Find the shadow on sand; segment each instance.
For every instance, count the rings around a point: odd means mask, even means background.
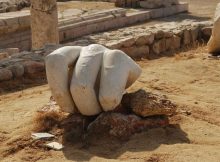
[[[110,159],[116,159],[126,152],[136,152],[151,151],[157,149],[160,145],[164,144],[165,145],[169,145],[181,143],[188,143],[191,141],[187,137],[187,135],[181,128],[178,124],[170,124],[169,126],[163,127],[150,129],[147,131],[140,133],[131,136],[129,140],[120,140],[110,136],[95,134],[91,135],[94,137],[86,137],[83,135],[84,130],[81,130],[82,136],[76,136],[76,132],[74,132],[75,127],[72,132],[68,129],[64,129],[63,137],[63,145],[66,147],[63,149],[63,153],[66,159],[76,161],[87,161],[96,156],[103,158]],[[82,126],[77,127],[82,129]]]

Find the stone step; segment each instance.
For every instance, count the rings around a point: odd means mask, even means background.
[[[60,42],[66,41],[86,35],[90,34],[123,27],[127,26],[146,21],[151,19],[164,17],[172,15],[179,13],[188,11],[188,3],[181,3],[178,5],[174,5],[169,7],[157,9],[144,10],[142,9],[131,10],[119,8],[102,11],[80,16],[81,17],[72,16],[63,19],[59,19],[59,28]],[[29,45],[24,47],[24,43],[20,43],[20,41],[15,41],[20,39],[20,35],[19,38],[13,37],[13,40],[11,40],[11,35],[18,33],[22,33],[25,31],[30,31],[30,13],[27,9],[26,11],[22,11],[0,14],[0,35],[1,33],[0,41],[0,48],[11,47],[15,47],[20,48],[24,50],[28,50],[30,49]],[[25,43],[29,42],[28,45],[32,44],[31,43],[31,37],[27,38],[27,35],[26,37]],[[4,40],[1,40],[4,36]],[[9,42],[9,44],[6,43]]]

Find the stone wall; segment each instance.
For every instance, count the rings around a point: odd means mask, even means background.
[[[119,28],[146,21],[151,19],[164,17],[179,13],[188,11],[188,3],[182,3],[182,4],[169,7],[165,8],[148,10],[137,10],[133,12],[129,12],[125,9],[113,9],[100,12],[92,14],[86,16],[76,17],[68,17],[67,19],[63,19],[59,21],[59,35],[61,43],[66,41],[80,37],[86,35],[99,32],[107,31],[107,30]],[[30,46],[23,45],[23,39],[25,36],[25,42],[30,41],[26,44],[31,46],[31,38],[27,34],[28,32],[30,36],[30,15],[29,11],[21,11],[17,12],[5,13],[0,16],[0,48],[15,47],[25,50],[29,50]]]
[[[190,22],[174,23],[165,23],[161,25],[157,25],[149,27],[142,26],[134,27],[130,27],[122,29],[86,36],[83,37],[73,42],[63,45],[50,46],[50,44],[43,49],[37,51],[16,53],[11,55],[10,58],[0,60],[0,82],[12,80],[16,80],[22,78],[37,78],[41,77],[45,78],[45,72],[44,57],[51,52],[56,49],[62,46],[69,45],[88,45],[92,43],[97,43],[102,44],[109,48],[122,50],[130,56],[135,59],[145,58],[149,59],[156,58],[163,56],[169,55],[176,51],[186,47],[190,47],[202,41],[206,42],[209,38],[211,34],[211,22]],[[0,55],[5,52],[4,51],[0,51]]]

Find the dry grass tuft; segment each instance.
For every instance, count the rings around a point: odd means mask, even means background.
[[[37,113],[37,114],[34,119],[33,121],[34,123],[33,122],[34,127],[33,130],[39,132],[47,131],[51,131],[54,127],[58,126],[58,125],[64,117],[64,115],[62,113],[54,111],[50,111],[52,112],[43,112]]]

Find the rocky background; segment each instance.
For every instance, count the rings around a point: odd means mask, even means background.
[[[2,13],[16,11],[20,10],[27,7],[30,7],[30,0],[0,0],[0,13]],[[69,1],[71,0],[58,0],[58,2],[62,2]]]
[[[20,10],[26,7],[29,7],[30,5],[30,0],[0,0],[0,13],[15,11]]]

